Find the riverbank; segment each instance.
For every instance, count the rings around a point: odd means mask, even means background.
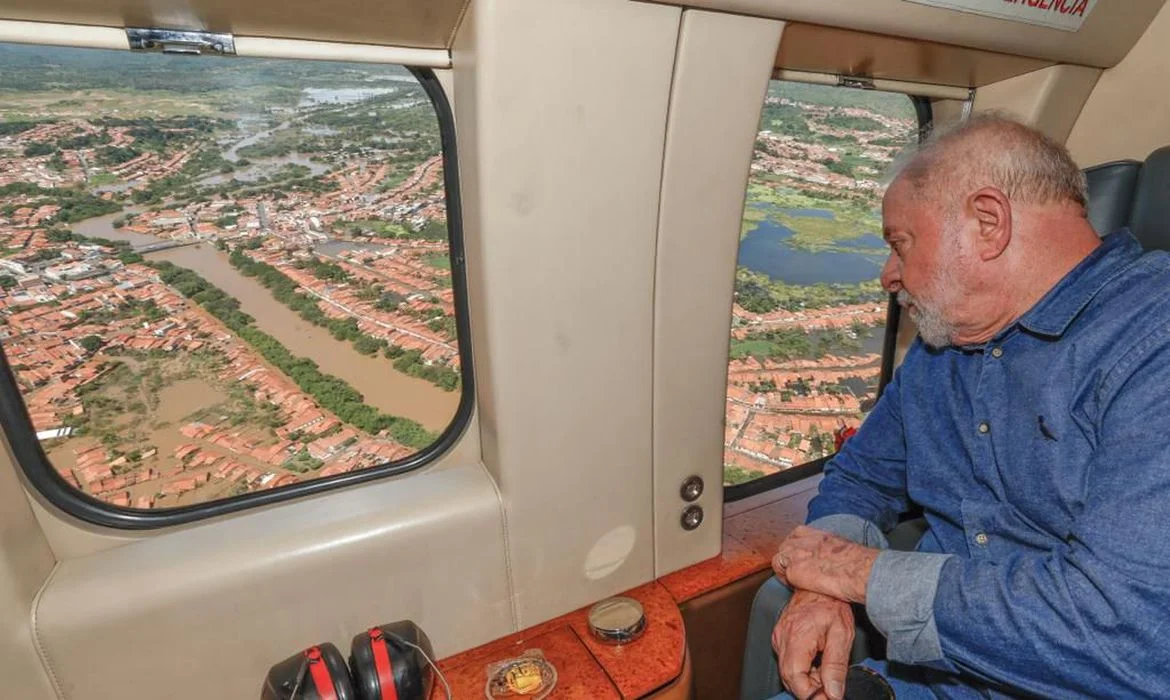
[[[335,339],[325,330],[305,321],[287,307],[276,301],[268,291],[256,281],[241,274],[230,265],[226,254],[216,251],[211,243],[169,250],[144,256],[149,261],[165,261],[193,271],[239,302],[241,311],[254,318],[258,329],[275,338],[293,354],[313,361],[325,372],[360,388],[367,404],[385,413],[415,420],[430,431],[439,432],[450,423],[458,407],[459,393],[442,390],[428,382],[396,370],[389,359],[359,354],[348,342]],[[132,230],[113,228],[112,222],[123,213],[85,220],[71,227],[76,234],[125,241],[137,246],[168,240]]]
[[[159,272],[162,281],[197,303],[223,323],[325,408],[341,419],[372,435],[387,429],[392,437],[401,444],[420,450],[432,443],[436,436],[429,433],[413,420],[378,412],[366,403],[361,393],[339,378],[320,372],[314,363],[292,354],[275,338],[255,328],[253,319],[239,310],[238,302],[193,272],[167,262],[149,263]]]
[[[295,281],[273,266],[250,257],[238,246],[229,257],[230,264],[246,276],[254,278],[271,291],[274,297],[307,321],[327,330],[337,340],[349,340],[356,351],[364,355],[376,355],[380,353],[391,359],[396,370],[425,380],[447,391],[454,391],[461,388],[461,378],[457,369],[443,365],[426,364],[420,351],[407,349],[381,338],[364,333],[359,326],[356,315],[330,318],[318,307],[318,296],[311,289],[304,295]],[[348,282],[350,276],[344,269],[334,265],[335,272]]]

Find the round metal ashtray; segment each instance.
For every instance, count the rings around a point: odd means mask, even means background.
[[[634,641],[643,634],[646,624],[643,606],[636,600],[628,597],[620,596],[604,600],[594,605],[590,610],[588,616],[590,631],[596,639],[610,644],[624,644]]]

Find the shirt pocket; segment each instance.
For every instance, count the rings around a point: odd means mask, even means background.
[[[1005,503],[1032,527],[1062,539],[1071,523],[1083,508],[1089,463],[1092,453],[1092,445],[1068,411],[1033,412],[1016,416],[1012,439],[996,454]]]

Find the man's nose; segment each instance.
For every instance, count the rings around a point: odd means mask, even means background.
[[[901,290],[901,265],[892,251],[886,261],[881,272],[880,281],[883,288],[891,293],[896,293]]]

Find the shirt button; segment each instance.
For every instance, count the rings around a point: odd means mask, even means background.
[[[974,540],[977,544],[981,546],[987,545],[989,541],[988,535],[982,532],[975,534]]]
[[[981,422],[978,426],[978,432],[982,434],[987,434],[990,430],[990,425],[986,422]]]
[[[1003,351],[1001,347],[996,347],[991,351],[991,355],[995,358],[999,358],[1003,356]]]

